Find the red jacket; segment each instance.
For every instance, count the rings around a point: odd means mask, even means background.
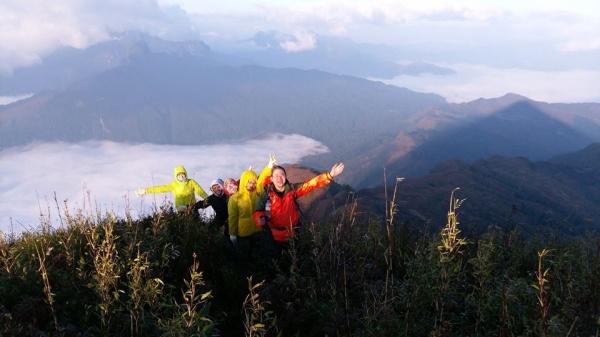
[[[287,242],[289,238],[294,236],[294,229],[300,224],[300,211],[297,204],[296,199],[303,196],[316,189],[324,187],[330,184],[333,179],[329,173],[323,173],[303,183],[292,185],[288,182],[285,185],[283,192],[277,192],[270,180],[265,181],[269,184],[259,196],[257,201],[256,210],[254,214],[255,221],[258,227],[260,227],[260,219],[267,216],[265,208],[268,200],[271,205],[270,212],[270,216],[268,223],[275,241],[282,242]]]

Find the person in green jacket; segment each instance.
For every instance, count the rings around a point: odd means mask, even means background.
[[[173,193],[175,200],[175,207],[178,212],[186,211],[188,208],[196,203],[196,193],[205,200],[208,196],[204,189],[194,180],[188,178],[187,172],[184,166],[177,166],[174,170],[174,174],[175,180],[168,184],[138,189],[136,192],[139,196],[151,193],[164,193],[169,192]]]
[[[269,164],[263,169],[259,176],[251,169],[246,170],[241,174],[239,190],[229,198],[228,205],[228,217],[230,241],[237,249],[238,260],[244,269],[248,267],[248,262],[253,260],[253,255],[255,255],[259,245],[261,228],[257,227],[254,221],[253,214],[255,210],[256,201],[259,193],[263,191],[265,185],[265,181],[271,174],[272,167],[276,162],[275,156],[271,155],[269,160]]]

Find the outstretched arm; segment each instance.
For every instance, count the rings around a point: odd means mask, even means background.
[[[264,190],[267,185],[271,182],[271,175],[273,167],[273,166],[277,164],[277,160],[274,154],[270,154],[268,163],[258,176],[257,185],[257,192],[260,193]]]
[[[210,206],[212,207],[212,204],[213,200],[210,195],[208,198],[201,200],[195,203],[195,207],[198,209],[204,209]]]
[[[272,168],[267,165],[261,172],[258,178],[258,179],[256,187],[258,193],[260,193],[264,190],[266,185],[266,181],[269,181],[272,170]]]
[[[171,184],[164,185],[160,185],[149,187],[144,189],[144,193],[161,193],[172,192],[174,188],[173,187],[173,183],[169,183]]]
[[[324,187],[328,185],[332,182],[334,178],[342,173],[344,169],[344,163],[335,163],[329,172],[324,173],[317,176],[307,181],[301,185],[296,189],[296,197],[301,197],[307,194],[316,189]]]

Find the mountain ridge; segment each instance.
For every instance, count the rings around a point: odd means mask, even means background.
[[[449,193],[456,187],[461,187],[457,195],[467,199],[460,211],[461,225],[469,231],[480,231],[490,226],[517,227],[530,235],[540,231],[556,232],[567,234],[580,234],[586,231],[600,231],[600,180],[599,171],[594,168],[600,167],[600,143],[595,143],[580,150],[543,161],[532,161],[523,157],[492,156],[469,164],[459,160],[450,160],[439,164],[427,175],[407,179],[398,186],[398,221],[413,226],[441,226],[445,220]],[[357,190],[361,212],[384,215],[385,200],[383,187]],[[579,168],[579,163],[586,163],[590,166],[586,169]],[[591,163],[588,158],[595,158]]]
[[[409,133],[400,132],[398,136],[404,141],[391,142],[371,151],[370,155],[374,157],[376,162],[383,163],[390,174],[402,176],[416,176],[425,174],[438,163],[451,159],[459,159],[469,162],[493,155],[522,156],[535,160],[549,159],[554,156],[576,150],[600,139],[600,132],[593,137],[586,133],[544,111],[543,107],[530,100],[520,100],[520,95],[504,96],[495,102],[479,101],[475,105],[486,105],[489,112],[478,110],[478,115],[460,112],[470,117],[448,118],[444,126],[436,129],[422,128]],[[373,167],[362,173],[362,177],[356,177],[358,186],[366,187],[378,180],[382,170],[377,167]],[[499,103],[505,108],[499,110],[493,110]],[[430,113],[441,115],[436,110]],[[399,152],[403,154],[399,156],[394,153]],[[369,167],[367,162],[363,167]],[[600,104],[598,110],[600,116]]]

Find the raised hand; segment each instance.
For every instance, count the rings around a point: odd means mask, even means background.
[[[344,168],[344,164],[342,163],[337,163],[333,165],[330,172],[331,177],[333,178],[339,175],[343,172]]]
[[[269,156],[269,161],[267,166],[270,168],[274,168],[272,167],[277,164],[277,160],[275,155],[271,153]]]
[[[144,188],[140,188],[136,190],[135,193],[138,196],[142,196],[146,194],[145,190]]]

